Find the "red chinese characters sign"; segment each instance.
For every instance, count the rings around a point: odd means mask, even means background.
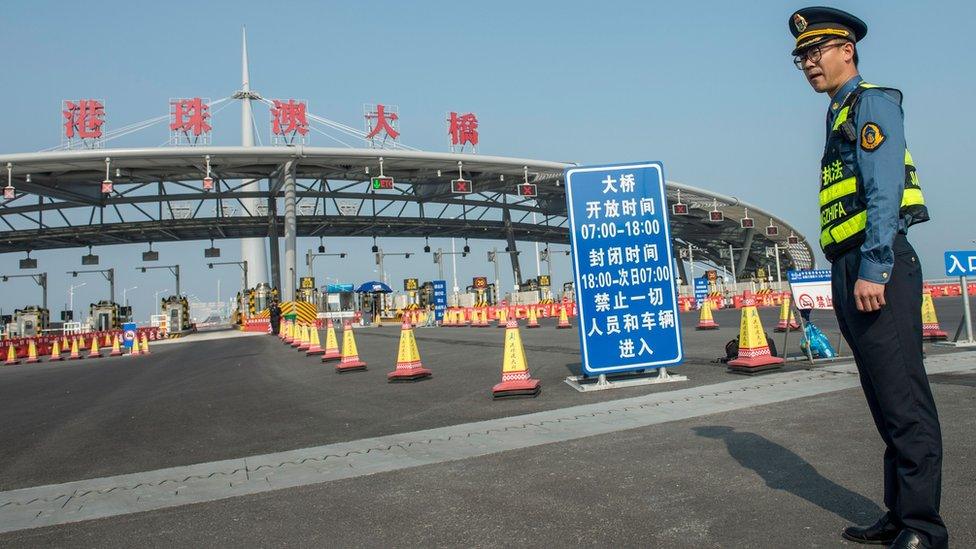
[[[459,114],[456,112],[451,112],[448,120],[449,124],[448,131],[450,138],[452,151],[457,147],[463,148],[465,144],[469,144],[476,149],[479,141],[478,122],[476,115],[472,113]]]
[[[189,140],[197,141],[200,137],[208,137],[213,128],[208,122],[210,117],[209,106],[201,97],[188,99],[178,99],[171,101],[172,109],[170,127],[171,132],[181,134]]]
[[[373,141],[380,136],[384,142],[387,137],[395,141],[400,134],[397,128],[399,118],[397,113],[391,109],[388,113],[389,106],[377,104],[374,110],[369,110],[368,107],[365,115],[367,123],[367,132],[366,139]]]
[[[271,107],[272,124],[272,135],[275,140],[282,139],[287,142],[292,142],[297,135],[303,142],[308,134],[309,126],[307,118],[307,104],[303,101],[296,101],[290,98],[287,102],[275,99]]]
[[[103,134],[102,129],[105,113],[104,106],[101,101],[90,99],[83,99],[76,101],[67,100],[63,102],[64,132],[63,136],[70,143],[75,139],[99,141]]]

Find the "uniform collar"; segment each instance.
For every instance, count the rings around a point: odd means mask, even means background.
[[[855,75],[842,86],[831,100],[829,112],[830,116],[834,116],[840,108],[848,96],[863,80],[860,75]]]

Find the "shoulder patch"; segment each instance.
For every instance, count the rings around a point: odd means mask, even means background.
[[[860,144],[861,148],[867,151],[872,151],[878,148],[885,141],[885,136],[879,126],[872,122],[866,122],[862,128],[860,134]]]

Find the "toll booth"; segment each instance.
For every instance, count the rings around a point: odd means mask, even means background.
[[[316,304],[319,302],[319,297],[320,291],[316,288],[314,277],[301,277],[299,287],[296,296],[297,300],[309,303]]]
[[[41,335],[43,330],[47,329],[50,323],[49,311],[38,306],[29,306],[22,309],[15,309],[7,332],[12,336],[17,337],[31,337]]]
[[[192,320],[190,316],[189,303],[186,297],[173,295],[166,298],[161,301],[161,313],[166,317],[167,330],[168,334],[180,334],[188,332],[192,330]]]
[[[104,331],[120,329],[121,323],[120,307],[117,303],[107,300],[103,300],[96,303],[90,304],[89,328],[94,331]]]
[[[487,278],[482,276],[472,278],[472,284],[466,288],[466,292],[474,294],[474,302],[475,306],[482,306],[495,305],[498,299],[497,292],[494,283],[489,284]]]
[[[429,306],[433,306],[434,302],[434,287],[433,282],[427,281],[422,283],[418,292],[418,303],[421,309],[425,309]]]
[[[248,305],[248,316],[252,317],[268,309],[273,299],[277,298],[278,294],[278,290],[273,288],[267,283],[261,283],[249,292]]]
[[[354,317],[356,310],[356,297],[353,284],[328,284],[319,290],[317,303],[318,315],[321,318],[331,318],[334,320],[340,320]]]
[[[563,289],[561,297],[562,300],[575,301],[574,282],[567,282],[563,284]]]

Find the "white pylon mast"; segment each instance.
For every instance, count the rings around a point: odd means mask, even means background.
[[[253,117],[251,100],[260,99],[259,95],[250,89],[246,36],[246,28],[242,28],[242,86],[240,91],[236,93],[234,97],[241,100],[241,143],[243,147],[254,147],[254,140],[252,123]],[[241,240],[241,257],[249,266],[249,272],[254,285],[269,282],[268,271],[268,262],[264,238],[246,238]],[[255,198],[243,198],[242,202],[252,215],[257,215],[259,199]],[[259,180],[252,180],[241,189],[247,192],[257,192],[261,191]]]

